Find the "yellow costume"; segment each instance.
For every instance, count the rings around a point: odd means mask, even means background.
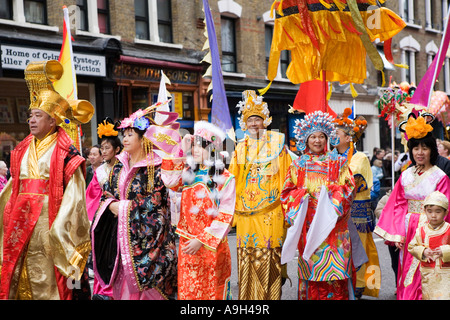
[[[281,298],[282,274],[282,267],[280,262],[282,245],[286,234],[286,227],[280,201],[280,196],[287,170],[292,161],[285,144],[284,135],[273,131],[266,131],[258,140],[247,136],[237,145],[228,170],[236,177],[236,205],[233,226],[236,226],[238,263],[239,300],[276,300]],[[244,97],[245,101],[241,109],[244,123],[249,116],[257,115],[263,118],[266,122],[270,122],[267,112],[261,112],[262,104],[259,97],[255,98],[251,94]],[[245,107],[250,105],[250,109]],[[256,101],[256,105],[252,104]]]

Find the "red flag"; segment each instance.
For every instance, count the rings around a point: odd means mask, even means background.
[[[328,113],[334,117],[338,116],[331,108],[328,104],[327,98],[328,88],[328,82],[320,80],[313,80],[307,82],[301,83],[295,99],[293,105],[293,109],[305,112],[307,114],[311,113],[315,111],[320,110]]]

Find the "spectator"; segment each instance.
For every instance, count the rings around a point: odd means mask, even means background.
[[[446,158],[450,159],[450,142],[448,141],[441,140],[439,144],[438,142],[438,151],[439,155],[440,155]]]
[[[384,176],[382,166],[382,160],[379,159],[375,159],[371,168],[372,168],[373,178],[374,180],[378,180],[380,183]]]
[[[0,161],[0,192],[1,192],[7,183],[8,179],[7,178],[8,172],[8,168],[5,162],[4,161]]]

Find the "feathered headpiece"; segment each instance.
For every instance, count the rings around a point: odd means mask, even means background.
[[[306,149],[306,145],[308,137],[315,132],[321,132],[327,135],[330,143],[333,147],[339,143],[339,138],[336,133],[336,124],[334,121],[335,119],[327,113],[320,111],[315,111],[315,112],[305,115],[304,119],[298,120],[295,121],[295,127],[294,131],[297,142],[297,148],[302,152]]]
[[[433,127],[429,124],[427,122],[425,118],[421,115],[416,118],[412,116],[409,117],[405,125],[403,121],[402,124],[403,124],[402,129],[405,134],[405,139],[409,140],[410,139],[420,139],[426,136],[429,132],[433,131]]]
[[[266,127],[270,125],[272,121],[268,107],[267,103],[263,101],[262,96],[258,96],[254,90],[247,90],[242,93],[242,98],[243,100],[238,103],[236,107],[239,108],[238,112],[241,116],[239,119],[239,123],[242,130],[246,132],[247,128],[246,123],[248,118],[252,116],[257,116],[261,117],[264,121],[264,126]]]
[[[339,129],[342,129],[345,133],[351,137],[350,149],[347,156],[348,161],[350,162],[353,155],[354,149],[354,145],[361,137],[363,133],[367,127],[367,122],[363,116],[359,116],[355,119],[350,119],[349,117],[352,113],[352,108],[345,108],[344,113],[335,120]]]

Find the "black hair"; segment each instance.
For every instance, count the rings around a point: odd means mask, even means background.
[[[98,144],[94,145],[90,148],[92,149],[93,148],[97,148],[99,150],[99,154],[102,155],[101,148],[102,147]]]
[[[119,137],[117,136],[104,136],[101,138],[101,142],[105,141],[111,144],[114,150],[116,150],[119,146],[119,152],[117,152],[117,154],[121,152],[122,148],[123,148],[122,143]]]
[[[435,165],[437,161],[438,157],[438,153],[436,140],[433,136],[431,132],[429,132],[426,136],[420,139],[410,138],[408,141],[407,146],[409,150],[409,155],[413,165],[416,165],[415,158],[414,160],[412,149],[420,145],[428,147],[431,151],[430,158],[430,164]]]

